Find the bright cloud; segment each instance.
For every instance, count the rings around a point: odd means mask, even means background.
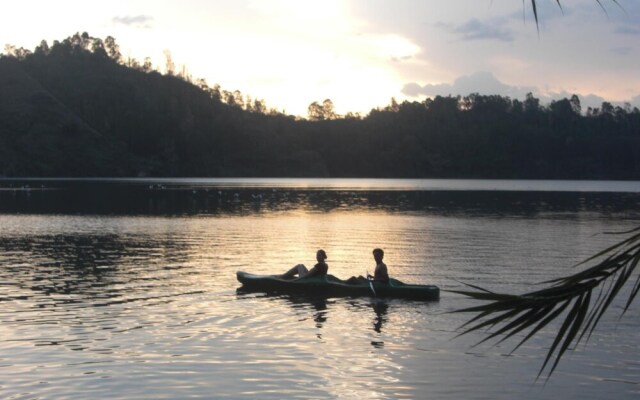
[[[138,15],[134,16],[115,16],[112,20],[115,24],[119,24],[141,28],[151,28],[153,20],[153,17],[145,15]]]
[[[605,2],[607,15],[591,0],[563,2],[564,12],[560,11],[555,2],[539,2],[540,34],[533,21],[529,2],[460,0],[451,3],[438,0],[329,0],[322,2],[304,2],[293,0],[238,0],[234,1],[184,0],[179,1],[115,0],[109,3],[108,13],[96,13],[81,0],[60,0],[56,2],[23,0],[2,5],[4,18],[0,28],[0,50],[6,43],[33,49],[43,39],[51,42],[84,31],[98,37],[115,36],[124,55],[141,60],[149,56],[158,68],[163,69],[164,51],[168,49],[179,68],[182,64],[193,77],[265,100],[268,105],[294,114],[305,115],[310,102],[331,98],[338,112],[356,111],[366,113],[373,107],[386,105],[391,97],[402,98],[433,93],[465,95],[473,91],[487,91],[517,97],[528,91],[551,97],[555,93],[582,93],[614,101],[637,101],[640,91],[640,44],[639,40],[640,2],[618,0],[624,11]]]

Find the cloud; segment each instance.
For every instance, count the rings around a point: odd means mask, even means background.
[[[535,92],[537,88],[531,87],[518,87],[505,84],[501,82],[490,72],[477,72],[471,75],[463,76],[458,78],[451,84],[444,83],[440,84],[429,84],[422,86],[416,83],[410,83],[405,85],[402,90],[402,93],[411,97],[417,97],[421,95],[428,96],[467,95],[471,93],[489,94],[497,94],[514,98],[524,98],[528,92]]]
[[[606,99],[600,96],[593,94],[588,94],[586,95],[578,95],[581,105],[582,110],[585,111],[590,107],[593,108],[600,108],[603,102],[607,101]],[[549,103],[553,100],[558,100],[566,98],[569,99],[573,94],[566,91],[562,91],[560,92],[553,92],[541,97],[542,103]],[[619,105],[620,103],[610,102],[615,105]]]
[[[460,25],[447,24],[440,22],[435,25],[457,36],[466,41],[479,40],[494,40],[506,42],[510,42],[514,40],[513,32],[508,29],[499,28],[500,23],[486,23],[474,18]]]
[[[413,55],[406,55],[408,56],[396,57],[392,56],[390,61],[399,62],[410,60],[415,58],[415,56]]]
[[[631,46],[621,46],[619,47],[615,47],[611,48],[611,50],[612,52],[622,56],[630,55],[633,49]]]
[[[112,22],[117,25],[124,25],[137,28],[142,28],[146,29],[151,28],[151,25],[154,20],[154,18],[150,16],[144,15],[137,15],[135,16],[117,16],[112,19]]]
[[[532,93],[535,97],[539,98],[542,104],[548,104],[552,101],[571,97],[575,93],[570,93],[566,91],[544,93],[535,87],[529,86],[512,86],[499,81],[491,72],[477,72],[473,74],[459,77],[451,84],[446,83],[421,85],[414,82],[405,84],[401,92],[407,96],[416,98],[423,96],[430,97],[441,96],[458,95],[465,96],[475,92],[484,95],[499,95],[521,100],[526,98],[527,93]],[[589,107],[595,108],[599,108],[603,102],[607,100],[600,96],[592,94],[583,95],[576,93],[581,101],[582,109],[585,110]],[[633,106],[640,106],[640,95],[627,100]],[[609,101],[615,105],[624,106],[625,101]]]
[[[640,35],[640,27],[633,25],[623,25],[615,29],[615,33],[627,35]]]

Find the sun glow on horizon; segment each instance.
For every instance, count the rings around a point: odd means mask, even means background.
[[[572,24],[576,9],[581,19],[592,23],[590,12],[601,18],[598,8],[567,4],[567,16],[546,17],[542,38],[536,36],[534,27],[522,26],[520,16],[515,27],[514,11],[522,12],[518,4],[497,4],[488,11],[481,2],[469,1],[444,6],[435,1],[410,1],[394,5],[353,0],[328,0],[319,4],[289,0],[218,2],[191,0],[158,3],[150,0],[115,0],[97,13],[78,0],[51,2],[25,0],[4,4],[3,13],[7,16],[0,27],[0,52],[6,43],[32,50],[42,41],[62,40],[80,31],[102,39],[112,35],[120,46],[122,55],[142,62],[148,56],[157,70],[165,72],[165,50],[170,51],[178,73],[184,69],[193,79],[204,79],[211,86],[218,84],[226,91],[238,90],[254,99],[263,99],[269,107],[305,118],[310,103],[331,99],[338,114],[350,112],[368,113],[371,109],[388,105],[391,98],[419,100],[402,93],[407,84],[450,87],[455,80],[482,71],[490,71],[502,85],[490,88],[503,91],[489,94],[509,95],[506,91],[521,88],[532,88],[535,95],[574,93],[584,96],[594,94],[612,101],[640,102],[640,80],[631,66],[638,64],[638,47],[631,41],[636,7],[630,7],[626,21],[615,13],[610,24],[597,23],[584,32],[565,34],[564,20]],[[551,69],[554,74],[540,74]],[[450,93],[464,96],[470,93]]]
[[[165,72],[165,50],[170,52],[177,71],[184,70],[195,79],[204,79],[211,86],[219,83],[224,90],[238,90],[254,99],[263,99],[268,107],[305,117],[309,103],[332,99],[337,113],[357,112],[365,114],[375,107],[387,105],[391,97],[401,96],[402,80],[394,69],[394,63],[418,53],[420,48],[408,39],[396,34],[373,34],[363,32],[364,22],[352,16],[345,2],[335,0],[316,5],[287,0],[269,2],[249,1],[246,6],[250,11],[244,23],[226,16],[240,12],[232,6],[219,6],[223,12],[208,13],[214,6],[204,5],[203,16],[191,10],[173,16],[170,9],[153,5],[153,15],[143,24],[134,23],[137,18],[122,16],[135,15],[142,20],[145,2],[137,2],[137,7],[120,2],[114,4],[114,18],[101,15],[92,17],[69,14],[54,21],[49,18],[61,5],[43,4],[37,19],[41,29],[33,29],[14,22],[10,28],[21,40],[11,43],[31,50],[43,40],[62,40],[78,32],[86,32],[95,37],[114,36],[124,57],[141,62],[148,57],[158,71]],[[72,1],[66,1],[69,9],[77,9]],[[66,33],[64,27],[75,27]],[[11,13],[25,12],[17,9]]]

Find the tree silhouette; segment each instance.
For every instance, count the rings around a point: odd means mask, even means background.
[[[308,119],[291,117],[268,107],[265,102],[184,74],[176,75],[171,66],[164,75],[154,69],[148,58],[143,64],[133,59],[113,58],[107,53],[106,40],[79,33],[49,46],[44,41],[32,52],[12,46],[0,58],[0,148],[0,173],[9,176],[102,176],[320,176],[348,177],[634,179],[640,179],[640,111],[630,106],[622,107],[609,103],[580,115],[580,102],[577,96],[544,105],[530,93],[524,100],[494,95],[440,96],[412,102],[391,100],[389,105],[371,110],[367,115],[338,116],[330,99],[310,104]],[[91,157],[82,169],[73,166],[73,157],[64,157],[71,134],[86,138],[84,154],[75,158]],[[107,143],[90,142],[99,136]],[[109,44],[111,49],[119,48],[115,40]],[[49,146],[49,151],[35,150]]]

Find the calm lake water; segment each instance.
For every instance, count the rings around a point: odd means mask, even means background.
[[[571,266],[620,239],[601,232],[626,230],[640,225],[640,182],[584,182],[401,180],[295,180],[132,179],[126,180],[0,180],[0,398],[9,399],[355,398],[517,399],[638,399],[640,393],[640,307],[636,306],[619,319],[623,298],[607,314],[589,342],[564,357],[550,381],[534,382],[554,335],[549,329],[510,355],[514,342],[473,347],[483,333],[456,338],[457,328],[471,316],[448,312],[478,303],[445,291],[463,288],[462,281],[499,291],[519,293],[531,290],[531,284],[572,273]],[[372,248],[383,247],[390,274],[405,282],[437,284],[443,291],[440,301],[428,303],[367,298],[313,298],[241,293],[234,272],[278,273],[300,262],[312,266],[317,248],[326,249],[331,273],[342,278],[373,271]]]

